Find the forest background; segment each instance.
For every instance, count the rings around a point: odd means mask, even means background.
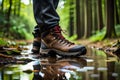
[[[67,31],[67,36],[65,37],[71,40],[88,39],[91,41],[100,41],[106,39],[106,38],[111,39],[119,39],[120,35],[120,1],[118,0],[60,0],[57,10],[57,11],[60,16],[61,22],[60,20],[60,25],[62,28],[62,29]],[[36,24],[33,14],[33,9],[32,0],[0,0],[0,37],[1,39],[6,38],[14,40],[32,40],[33,38],[33,37],[32,33]]]

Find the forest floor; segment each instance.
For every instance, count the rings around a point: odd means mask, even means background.
[[[88,47],[97,47],[97,48],[110,46],[115,45],[113,44],[117,43],[118,39],[120,42],[120,38],[115,38],[117,39],[107,39],[100,41],[98,41],[94,42],[88,39],[80,39],[74,42],[77,44],[81,44],[84,45]],[[28,44],[30,44],[34,41],[32,40],[18,40],[14,42],[20,42],[20,43],[24,42]]]
[[[88,39],[81,39],[74,42],[77,44],[81,44],[87,47],[92,48],[98,48],[96,49],[101,48],[109,48],[114,46],[115,44],[119,46],[116,47],[120,46],[120,38],[116,38],[118,39],[107,39],[100,41],[98,41],[94,42]],[[23,41],[25,40],[21,40],[18,42],[25,42],[29,44],[30,44],[34,41],[33,40],[29,40],[25,41],[27,40]],[[119,40],[119,44],[118,42]]]
[[[119,41],[120,41],[119,37],[118,39],[105,39],[107,40],[93,42],[87,39],[83,39],[76,41],[79,43],[77,44],[82,44],[88,47],[94,47],[98,48],[109,47],[117,43],[119,39]]]
[[[111,56],[115,56],[116,54],[119,58],[120,56],[120,38],[116,38],[118,39],[106,39],[102,41],[93,42],[87,39],[78,40],[78,44],[80,44],[84,45],[89,48],[92,48],[103,51],[108,55]]]
[[[93,48],[99,50],[101,50],[105,52],[108,51],[106,52],[110,52],[114,53],[115,51],[119,51],[119,52],[116,53],[120,53],[120,43],[120,38],[115,38],[117,39],[107,39],[100,41],[98,41],[94,42],[88,39],[81,39],[74,42],[77,44],[81,44],[89,48]],[[28,40],[27,43],[32,43],[32,41],[30,40]]]
[[[94,48],[95,49],[104,51],[106,53],[111,53],[108,55],[112,55],[113,57],[114,54],[118,55],[118,53],[120,58],[120,42],[117,41],[120,39],[108,39],[101,41],[93,42],[87,39],[79,39],[81,40],[77,40],[76,43],[79,44],[85,45],[86,47],[90,48]],[[20,47],[20,45],[12,46],[14,45],[6,47],[2,46],[0,48],[0,53],[4,53],[5,54],[5,53],[9,54],[13,54],[13,52],[16,56],[16,54],[20,54],[22,50],[30,50],[23,47]],[[28,41],[24,40],[18,40],[14,42],[25,43],[27,43],[23,45],[25,45],[32,44],[33,40],[26,40]],[[3,59],[5,59],[9,60],[7,58],[9,58],[9,56],[4,55],[0,55],[0,58],[3,60],[0,60],[0,61],[4,61],[2,63],[5,61],[7,61]],[[12,59],[10,58],[10,60],[14,60]],[[118,46],[113,46],[116,45]],[[6,58],[4,57],[8,57]]]
[[[116,39],[106,39],[101,41],[97,41],[95,42],[91,41],[88,39],[81,39],[74,42],[77,44],[81,44],[89,48],[93,48],[101,50],[104,50],[109,49],[111,51],[117,49],[119,47],[120,49],[120,40],[119,42],[120,38]],[[22,43],[24,45],[32,44],[33,40],[17,40],[14,42]],[[17,48],[19,51],[19,45],[20,47],[19,43],[17,46],[8,46],[7,48],[9,51],[9,47],[11,49]],[[2,45],[0,51],[3,51],[3,49],[1,49],[5,47],[3,46]],[[112,46],[117,45],[114,47]],[[21,49],[20,48],[20,50],[21,50]],[[5,49],[5,51],[6,51],[6,50]]]

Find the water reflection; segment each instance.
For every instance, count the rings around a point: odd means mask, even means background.
[[[0,77],[1,75],[1,79],[0,80],[20,80],[20,72],[18,71],[14,71],[19,69],[16,67],[18,66],[14,67],[16,66],[7,67],[7,65],[4,69],[3,67],[0,72],[1,73]]]
[[[120,62],[119,62],[117,57],[113,56],[106,55],[105,53],[99,50],[93,49],[88,49],[88,51],[86,55],[85,56],[77,57],[68,57],[64,58],[60,57],[46,57],[42,58],[37,56],[39,55],[33,55],[31,54],[27,56],[25,56],[25,58],[30,57],[34,58],[35,61],[33,61],[27,64],[22,65],[19,64],[0,66],[0,80],[120,80]]]
[[[86,67],[87,63],[85,59],[83,58],[78,57],[80,58],[59,58],[53,57],[55,58],[48,57],[50,58],[45,58],[41,59],[41,68],[40,72],[36,72],[35,71],[33,80],[49,80],[47,79],[52,80],[69,80],[71,77],[76,75],[76,71],[82,69],[85,65]]]

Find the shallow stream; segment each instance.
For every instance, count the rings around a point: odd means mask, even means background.
[[[34,55],[30,54],[29,55],[30,51],[23,51],[21,56],[16,56],[16,58],[29,58],[33,60],[35,60],[31,62],[26,64],[17,64],[1,65],[0,68],[0,80],[120,80],[120,65],[119,58],[116,56],[111,56],[107,55],[102,51],[94,49],[88,48],[87,50],[87,54],[83,56],[79,57],[64,57],[64,58],[59,56],[55,57],[39,57],[39,55]]]

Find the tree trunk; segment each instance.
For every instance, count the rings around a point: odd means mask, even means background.
[[[86,5],[84,6],[86,6],[85,9],[86,9],[85,14],[85,38],[87,38],[91,36],[92,34],[92,8],[91,1],[89,0],[85,0]]]
[[[117,3],[119,1],[115,2],[115,7],[116,15],[114,16],[116,16],[115,20],[117,20],[115,22],[117,23],[115,24],[120,24],[119,15],[119,9]]]
[[[6,37],[8,37],[9,33],[10,22],[10,18],[12,9],[12,0],[9,0],[9,7],[6,17],[7,23],[6,26],[5,24],[6,28],[5,34],[7,31]]]
[[[81,23],[81,37],[85,36],[84,35],[85,27],[85,12],[84,14],[85,10],[84,8],[85,4],[84,6],[85,2],[84,0],[80,0],[80,6],[81,4],[80,9],[81,7],[80,12],[81,16],[80,14],[81,21],[80,19]]]
[[[9,0],[9,8],[7,14],[6,19],[9,23],[11,14],[12,8],[12,0]]]
[[[4,6],[4,0],[2,0],[1,7],[1,11],[3,14]]]
[[[81,34],[80,31],[81,33],[81,29],[80,22],[81,22],[80,19],[80,0],[76,0],[76,25],[77,37],[78,35],[77,39],[81,38]]]
[[[74,32],[74,7],[73,9],[74,2],[71,0],[70,1],[69,6],[70,4],[69,13],[70,18],[69,21],[69,28],[70,26],[69,31],[69,35],[70,37],[73,36]]]
[[[118,8],[119,6],[118,10],[119,18],[119,24],[120,22],[120,0],[118,0]]]
[[[107,24],[106,27],[107,25],[105,37],[103,38],[112,38],[116,37],[115,27],[114,22],[114,1],[116,0],[107,0],[106,4],[107,2],[107,17],[106,15],[107,19],[106,17],[107,21]]]
[[[17,2],[18,4],[17,0],[15,0],[14,3],[14,16],[16,16],[17,12],[16,14],[17,10],[16,12],[17,8],[16,10],[17,6]]]
[[[21,4],[21,0],[19,0],[18,5],[18,16],[20,16]]]
[[[98,0],[98,29],[100,32],[102,28],[103,30],[103,21],[102,8],[102,0]]]
[[[98,8],[97,1],[99,0],[92,0],[93,2],[92,3],[93,7],[92,5],[92,10],[93,14],[92,12],[93,24],[93,33],[95,33],[98,29],[98,18],[97,20],[98,15],[97,10],[98,9],[97,6]]]

